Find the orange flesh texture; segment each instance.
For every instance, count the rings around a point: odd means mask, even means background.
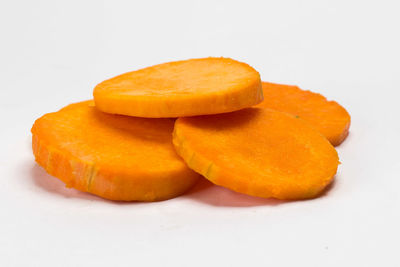
[[[262,82],[264,96],[265,100],[257,107],[269,108],[299,116],[301,118],[309,123],[317,130],[321,133],[330,141],[332,145],[336,146],[342,143],[348,135],[351,119],[349,113],[340,105],[334,101],[329,101],[323,96],[317,93],[303,90],[296,86],[277,84],[266,82]]]
[[[190,188],[200,176],[188,168],[175,152],[172,143],[172,134],[174,121],[169,119],[146,119],[107,114],[96,110],[92,101],[86,101],[70,105],[57,112],[44,115],[36,121],[32,128],[33,140],[33,152],[37,161],[47,172],[63,181],[67,187],[71,187],[100,196],[107,199],[125,201],[152,201],[168,199],[180,195]]]
[[[179,118],[175,124],[173,139],[174,146],[178,153],[191,168],[202,175],[215,184],[223,186],[238,192],[258,197],[284,199],[303,199],[315,197],[332,181],[337,169],[339,161],[337,152],[328,140],[302,120],[286,113],[260,108],[250,108],[245,110],[220,115]]]
[[[248,65],[228,58],[200,58],[166,63],[123,74],[105,81],[96,86],[93,93],[96,107],[102,111],[109,113],[151,118],[176,117],[223,113],[237,110],[252,106],[259,103],[263,100],[261,82],[259,73]]]

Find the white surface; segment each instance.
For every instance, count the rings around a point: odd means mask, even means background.
[[[0,5],[0,74],[1,78],[0,101],[1,136],[0,171],[0,266],[399,266],[400,184],[400,119],[399,96],[400,70],[399,1],[341,1],[260,1],[256,2],[170,1],[2,1]],[[30,128],[36,118],[70,103],[89,98],[96,83],[120,73],[162,62],[204,56],[225,56],[248,62],[260,72],[264,80],[298,85],[321,93],[345,106],[352,116],[351,135],[338,149],[342,163],[334,185],[326,195],[315,200],[286,203],[252,198],[215,187],[204,185],[195,192],[166,202],[121,204],[105,201],[93,196],[64,188],[63,184],[35,165],[30,146]]]

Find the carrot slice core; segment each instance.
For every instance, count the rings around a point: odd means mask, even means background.
[[[263,98],[261,82],[259,73],[248,65],[228,58],[200,58],[166,63],[153,66],[120,75],[105,81],[96,86],[93,93],[96,107],[105,112],[109,113],[151,118],[176,117],[223,113],[237,110],[252,106],[261,102]]]
[[[173,136],[173,142],[176,150],[190,168],[201,174],[215,184],[220,185],[245,194],[267,198],[290,199],[302,199],[315,197],[331,182],[337,170],[339,162],[337,152],[328,140],[302,120],[286,113],[260,108],[251,108],[240,111],[218,115],[180,118],[176,121]]]
[[[151,201],[168,199],[182,194],[197,181],[200,176],[188,168],[175,152],[172,143],[171,135],[173,130],[174,121],[167,119],[146,119],[107,114],[97,111],[92,100],[70,105],[57,112],[47,114],[35,121],[32,130],[32,138],[33,152],[38,163],[49,173],[57,177],[70,187],[97,195],[107,199],[126,201]]]

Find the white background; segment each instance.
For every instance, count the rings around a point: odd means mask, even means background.
[[[0,149],[0,266],[399,266],[400,209],[400,110],[399,105],[400,63],[400,21],[398,1],[354,1],[348,0],[326,1],[136,1],[2,1],[0,5]],[[30,129],[35,119],[48,112],[54,111],[70,103],[90,98],[94,86],[105,79],[124,72],[167,61],[207,56],[224,56],[247,62],[260,72],[264,80],[297,85],[323,94],[345,106],[352,117],[351,134],[338,150],[342,162],[334,185],[324,196],[310,201],[283,202],[253,198],[205,183],[186,195],[172,200],[155,203],[115,203],[69,189],[35,164],[30,147]]]

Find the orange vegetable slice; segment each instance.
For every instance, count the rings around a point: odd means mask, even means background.
[[[342,143],[348,135],[351,119],[349,113],[340,105],[334,101],[329,101],[323,96],[317,93],[303,90],[296,86],[277,84],[266,82],[262,82],[264,97],[265,99],[258,107],[268,108],[292,114],[298,116],[309,123],[325,136],[330,141],[332,145],[336,146]]]
[[[215,184],[220,185],[241,193],[265,198],[290,199],[303,199],[315,197],[330,183],[336,173],[339,162],[337,152],[326,138],[302,120],[289,114],[277,111],[259,108],[250,108],[235,112],[211,116],[204,116],[180,118],[176,121],[173,136],[173,143],[178,154],[182,157],[189,167],[202,175]]]
[[[248,65],[228,58],[200,58],[166,63],[123,74],[105,81],[96,86],[93,93],[96,107],[102,111],[109,113],[151,118],[176,117],[223,113],[237,110],[252,106],[261,102],[263,98],[260,77],[259,73]]]
[[[107,114],[96,110],[92,101],[86,101],[70,105],[57,112],[47,114],[35,121],[32,130],[32,142],[33,150],[37,163],[43,167],[47,172],[63,181],[69,187],[94,194],[110,200],[133,201],[152,201],[168,199],[180,195],[190,188],[200,176],[188,168],[175,152],[172,143],[172,134],[174,121],[169,119],[146,119]]]

